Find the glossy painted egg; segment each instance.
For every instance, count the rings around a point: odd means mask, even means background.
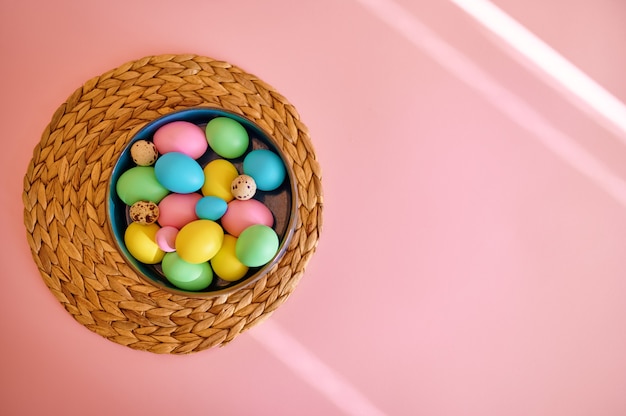
[[[134,222],[127,227],[124,236],[124,243],[130,254],[138,261],[147,264],[155,264],[160,262],[163,258],[165,252],[159,248],[156,242],[155,237],[159,229],[159,225],[153,224],[145,225]]]
[[[195,212],[198,218],[210,220],[215,221],[219,220],[225,213],[228,207],[227,202],[220,198],[215,196],[205,196],[197,201],[195,208]]]
[[[198,219],[195,209],[197,202],[203,197],[197,193],[184,194],[172,193],[163,198],[159,204],[159,217],[158,222],[162,227],[171,226],[180,229],[185,225],[190,222]]]
[[[200,192],[205,196],[215,196],[220,198],[227,202],[232,200],[233,196],[231,192],[231,183],[239,174],[236,167],[229,161],[222,159],[217,159],[208,163],[203,170],[205,180]]]
[[[118,196],[125,204],[130,206],[139,201],[150,201],[158,203],[170,192],[157,179],[155,172],[155,168],[150,166],[137,166],[129,169],[121,174],[116,183],[116,192]]]
[[[243,162],[243,172],[253,178],[256,183],[257,189],[264,191],[272,191],[279,187],[284,181],[286,174],[286,170],[283,162],[277,154],[267,149],[257,149],[247,154]]]
[[[155,240],[160,249],[167,253],[175,251],[175,240],[178,233],[178,229],[170,226],[166,226],[161,228],[156,232],[155,236]]]
[[[178,255],[184,260],[190,263],[196,264],[209,261],[220,249],[223,241],[224,232],[221,226],[213,221],[201,219],[189,223],[181,229],[176,237],[175,246]]]
[[[244,277],[250,268],[245,265],[236,257],[235,250],[237,239],[236,237],[226,234],[221,247],[217,254],[212,258],[210,262],[214,272],[218,276],[222,279],[228,281],[235,281]]]
[[[220,156],[230,159],[238,158],[244,154],[249,145],[249,137],[245,128],[237,121],[227,117],[216,117],[207,123],[205,130],[206,138],[211,149]]]
[[[213,272],[208,262],[192,264],[185,261],[175,252],[171,252],[164,255],[162,265],[162,269],[167,280],[175,286],[181,289],[191,291],[197,291],[205,289],[212,283],[213,277]]]
[[[270,227],[263,225],[252,225],[244,230],[240,235],[236,243],[236,257],[245,265],[249,267],[258,267],[267,264],[277,253],[279,245],[279,240],[275,231]]]
[[[180,193],[191,193],[197,191],[203,186],[205,179],[202,168],[196,160],[185,154],[178,152],[171,152],[162,155],[155,164],[155,174],[157,179],[164,187],[173,192]]]
[[[274,218],[272,213],[268,207],[261,202],[255,199],[247,200],[232,200],[228,205],[228,209],[221,219],[221,223],[225,231],[233,236],[238,237],[244,229],[252,225],[261,224],[271,227],[274,223]]]
[[[185,154],[196,160],[203,155],[207,149],[208,145],[204,130],[200,127],[190,122],[184,121],[175,121],[166,124],[159,128],[153,135],[153,141],[159,153],[163,154],[171,152],[177,152]]]

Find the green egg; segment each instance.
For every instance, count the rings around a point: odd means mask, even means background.
[[[187,262],[181,259],[176,252],[170,252],[165,254],[162,261],[162,269],[167,280],[175,286],[181,289],[191,291],[198,291],[207,288],[211,283],[213,279],[213,271],[208,262],[193,264]]]
[[[229,159],[237,158],[243,155],[249,146],[249,137],[245,128],[237,121],[227,117],[216,117],[207,123],[205,130],[208,143],[212,150],[220,156]]]
[[[236,256],[241,263],[249,267],[258,267],[267,264],[277,253],[279,245],[279,240],[277,234],[272,228],[265,225],[257,224],[246,228],[242,231],[237,240],[235,251]]]
[[[130,206],[139,201],[150,201],[158,204],[169,192],[166,188],[159,183],[156,177],[154,167],[150,166],[137,166],[129,169],[121,174],[116,184],[116,191],[118,196],[125,204]]]

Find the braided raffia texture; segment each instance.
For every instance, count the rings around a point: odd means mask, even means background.
[[[301,278],[305,267],[316,248],[322,223],[322,199],[321,174],[307,130],[294,107],[280,94],[261,80],[228,63],[197,55],[163,55],[147,57],[128,63],[88,81],[71,95],[56,111],[35,149],[24,180],[24,220],[31,251],[45,283],[70,314],[81,324],[111,341],[136,349],[159,353],[184,354],[226,344],[243,331],[264,320],[286,300]],[[146,283],[127,264],[116,248],[107,221],[105,202],[108,183],[118,156],[137,131],[150,121],[170,112],[196,106],[217,106],[247,117],[271,135],[295,172],[298,192],[297,208],[299,216],[293,237],[284,257],[268,274],[253,285],[230,294],[206,299],[176,295]]]

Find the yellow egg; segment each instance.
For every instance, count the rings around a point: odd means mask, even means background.
[[[248,267],[241,263],[237,258],[235,254],[235,250],[237,238],[228,234],[224,236],[222,246],[216,255],[211,260],[211,265],[215,274],[216,274],[222,279],[228,281],[235,281],[240,279],[245,276],[248,271]]]
[[[205,182],[201,189],[202,194],[205,196],[216,196],[228,202],[234,198],[231,191],[231,184],[233,181],[239,174],[235,166],[227,160],[221,159],[216,159],[206,165],[204,169]]]
[[[148,225],[132,222],[127,228],[124,235],[124,242],[130,254],[137,260],[146,264],[155,264],[162,261],[165,252],[159,248],[156,242],[155,236],[160,227],[154,223]]]
[[[224,235],[223,229],[220,225],[213,221],[201,219],[190,222],[183,227],[178,233],[175,240],[175,246],[178,256],[189,263],[196,264],[206,262],[213,258],[222,246]]]

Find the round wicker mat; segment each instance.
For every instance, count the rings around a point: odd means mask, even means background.
[[[302,276],[303,270],[316,248],[322,223],[322,194],[320,170],[306,129],[294,107],[278,92],[256,77],[228,63],[197,55],[161,55],[130,62],[88,81],[74,92],[56,111],[35,149],[24,180],[24,221],[31,251],[45,283],[70,314],[81,324],[111,341],[136,349],[159,353],[184,354],[226,344],[243,331],[262,321],[286,300]],[[247,117],[271,135],[282,150],[295,173],[299,197],[297,202],[299,218],[293,238],[283,258],[268,274],[253,285],[230,294],[208,299],[176,295],[146,283],[125,262],[115,247],[107,222],[105,201],[109,178],[119,154],[137,131],[150,121],[170,112],[196,106],[217,106]]]

